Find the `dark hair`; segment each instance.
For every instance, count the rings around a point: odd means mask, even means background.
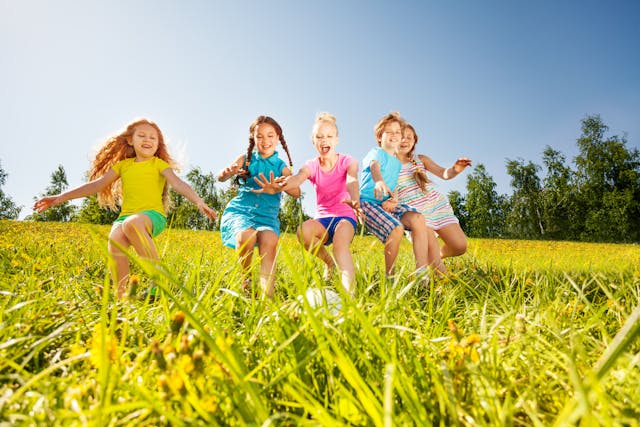
[[[271,125],[275,130],[279,140],[283,148],[287,155],[289,162],[289,166],[293,167],[291,158],[285,138],[284,138],[281,126],[276,121],[276,120],[268,116],[262,115],[256,118],[251,124],[249,130],[249,141],[244,163],[243,168],[245,172],[236,176],[236,183],[246,182],[246,179],[250,177],[249,166],[251,162],[252,154],[255,144],[254,133],[256,128],[260,125],[265,123]]]

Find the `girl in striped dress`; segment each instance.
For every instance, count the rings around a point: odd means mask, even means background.
[[[429,264],[444,269],[441,259],[465,254],[467,246],[467,239],[447,199],[434,188],[433,183],[427,178],[427,171],[445,180],[452,179],[473,163],[467,158],[458,158],[451,168],[444,168],[427,156],[414,154],[418,138],[414,128],[410,124],[406,124],[403,133],[403,139],[398,148],[397,155],[402,164],[396,189],[399,203],[403,203],[415,207],[424,215],[427,227],[436,232],[443,242],[442,247],[438,250],[432,246],[437,244],[437,240],[430,238]]]

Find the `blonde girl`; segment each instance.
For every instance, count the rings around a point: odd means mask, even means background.
[[[340,269],[342,286],[347,293],[351,295],[355,293],[354,281],[355,269],[349,246],[355,234],[357,223],[357,217],[364,218],[359,204],[358,163],[351,156],[335,152],[339,139],[335,116],[328,113],[321,113],[317,117],[312,130],[312,142],[318,153],[318,157],[307,161],[297,174],[286,179],[285,189],[299,187],[307,178],[316,190],[317,210],[315,218],[305,221],[298,229],[297,234],[306,249],[315,254],[325,263],[325,279],[329,278],[336,265]],[[333,258],[325,247],[333,244]]]
[[[431,265],[438,265],[440,270],[444,271],[443,258],[461,255],[466,252],[467,244],[466,237],[447,199],[434,188],[433,183],[427,178],[427,171],[445,180],[454,178],[472,163],[471,159],[463,157],[457,159],[451,167],[445,169],[427,156],[421,154],[415,155],[415,149],[418,139],[416,131],[410,124],[406,124],[403,133],[403,139],[398,148],[397,155],[402,163],[402,168],[399,175],[397,190],[398,201],[415,207],[423,214],[428,228],[435,231],[443,241],[442,247],[438,248],[437,240],[431,240],[429,251]]]
[[[129,262],[125,251],[132,246],[140,257],[157,262],[159,258],[153,238],[162,232],[166,226],[166,215],[169,205],[169,186],[195,204],[201,212],[211,219],[216,219],[216,214],[196,193],[189,185],[177,176],[173,170],[176,166],[167,149],[163,135],[157,124],[147,119],[142,118],[134,121],[118,134],[109,138],[99,150],[93,162],[89,175],[89,182],[66,192],[42,198],[35,203],[34,210],[40,212],[73,199],[84,197],[97,193],[99,205],[116,211],[120,205],[120,215],[114,222],[109,235],[108,244],[109,253],[113,259],[112,268],[112,276],[117,288],[117,297],[121,298],[125,295],[130,269]]]
[[[260,273],[260,288],[263,296],[272,298],[275,288],[275,270],[276,248],[280,233],[280,222],[278,218],[282,187],[277,181],[278,177],[291,175],[291,170],[279,157],[276,149],[279,142],[286,153],[291,167],[292,162],[281,126],[270,116],[259,116],[251,124],[249,130],[249,141],[246,154],[241,155],[229,166],[219,172],[217,179],[222,182],[235,176],[238,187],[238,194],[227,205],[221,219],[220,231],[224,245],[236,249],[247,278],[242,285],[247,290],[251,290],[250,270],[254,249],[256,245],[261,258]],[[284,191],[295,197],[300,197],[300,188]]]

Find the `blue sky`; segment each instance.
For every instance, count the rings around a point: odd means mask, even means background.
[[[148,117],[157,122],[167,138],[171,152],[182,162],[184,172],[196,166],[207,172],[217,172],[246,150],[249,123],[259,114],[271,115],[282,125],[296,168],[316,154],[309,137],[315,114],[325,110],[337,116],[340,133],[339,150],[360,159],[374,146],[373,125],[387,112],[398,111],[417,128],[420,138],[418,150],[446,167],[462,155],[486,166],[502,193],[511,193],[504,159],[522,158],[539,164],[546,144],[573,159],[582,117],[599,113],[612,134],[627,135],[628,147],[640,147],[640,2],[587,0],[493,1],[386,1],[328,0],[321,2],[295,1],[143,1],[0,0],[0,125],[3,135],[0,145],[0,163],[9,176],[2,190],[23,208],[21,218],[31,213],[32,200],[49,185],[51,173],[62,163],[71,187],[81,184],[96,146],[135,117]],[[436,181],[443,194],[454,189],[464,193],[467,173],[449,182]],[[305,210],[312,215],[316,199],[311,188],[305,183]]]

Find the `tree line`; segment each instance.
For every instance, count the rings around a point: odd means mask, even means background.
[[[581,134],[577,141],[578,154],[570,165],[563,153],[547,145],[542,154],[542,166],[520,158],[506,160],[506,170],[510,177],[511,195],[498,194],[495,182],[482,163],[478,164],[466,178],[466,195],[454,190],[449,193],[449,200],[466,234],[471,237],[562,240],[605,242],[640,242],[640,154],[637,149],[628,149],[626,136],[607,135],[609,129],[598,115],[590,115],[581,120]],[[117,217],[118,213],[100,208],[95,196],[84,198],[80,207],[67,203],[40,213],[31,214],[25,219],[37,221],[74,221],[109,225]],[[236,195],[238,189],[232,185],[224,189],[216,188],[216,180],[213,173],[204,173],[197,167],[188,172],[185,178],[207,204],[221,213],[228,201]],[[172,209],[167,217],[170,227],[204,230],[216,230],[219,224],[210,222],[200,214],[197,208],[177,193],[172,193]],[[283,231],[294,231],[300,223],[309,218],[302,208],[301,200],[285,195],[280,216]],[[17,219],[21,209],[2,191],[7,175],[0,163],[0,219]],[[58,194],[69,188],[64,167],[60,165],[52,174],[50,184],[40,196]]]

